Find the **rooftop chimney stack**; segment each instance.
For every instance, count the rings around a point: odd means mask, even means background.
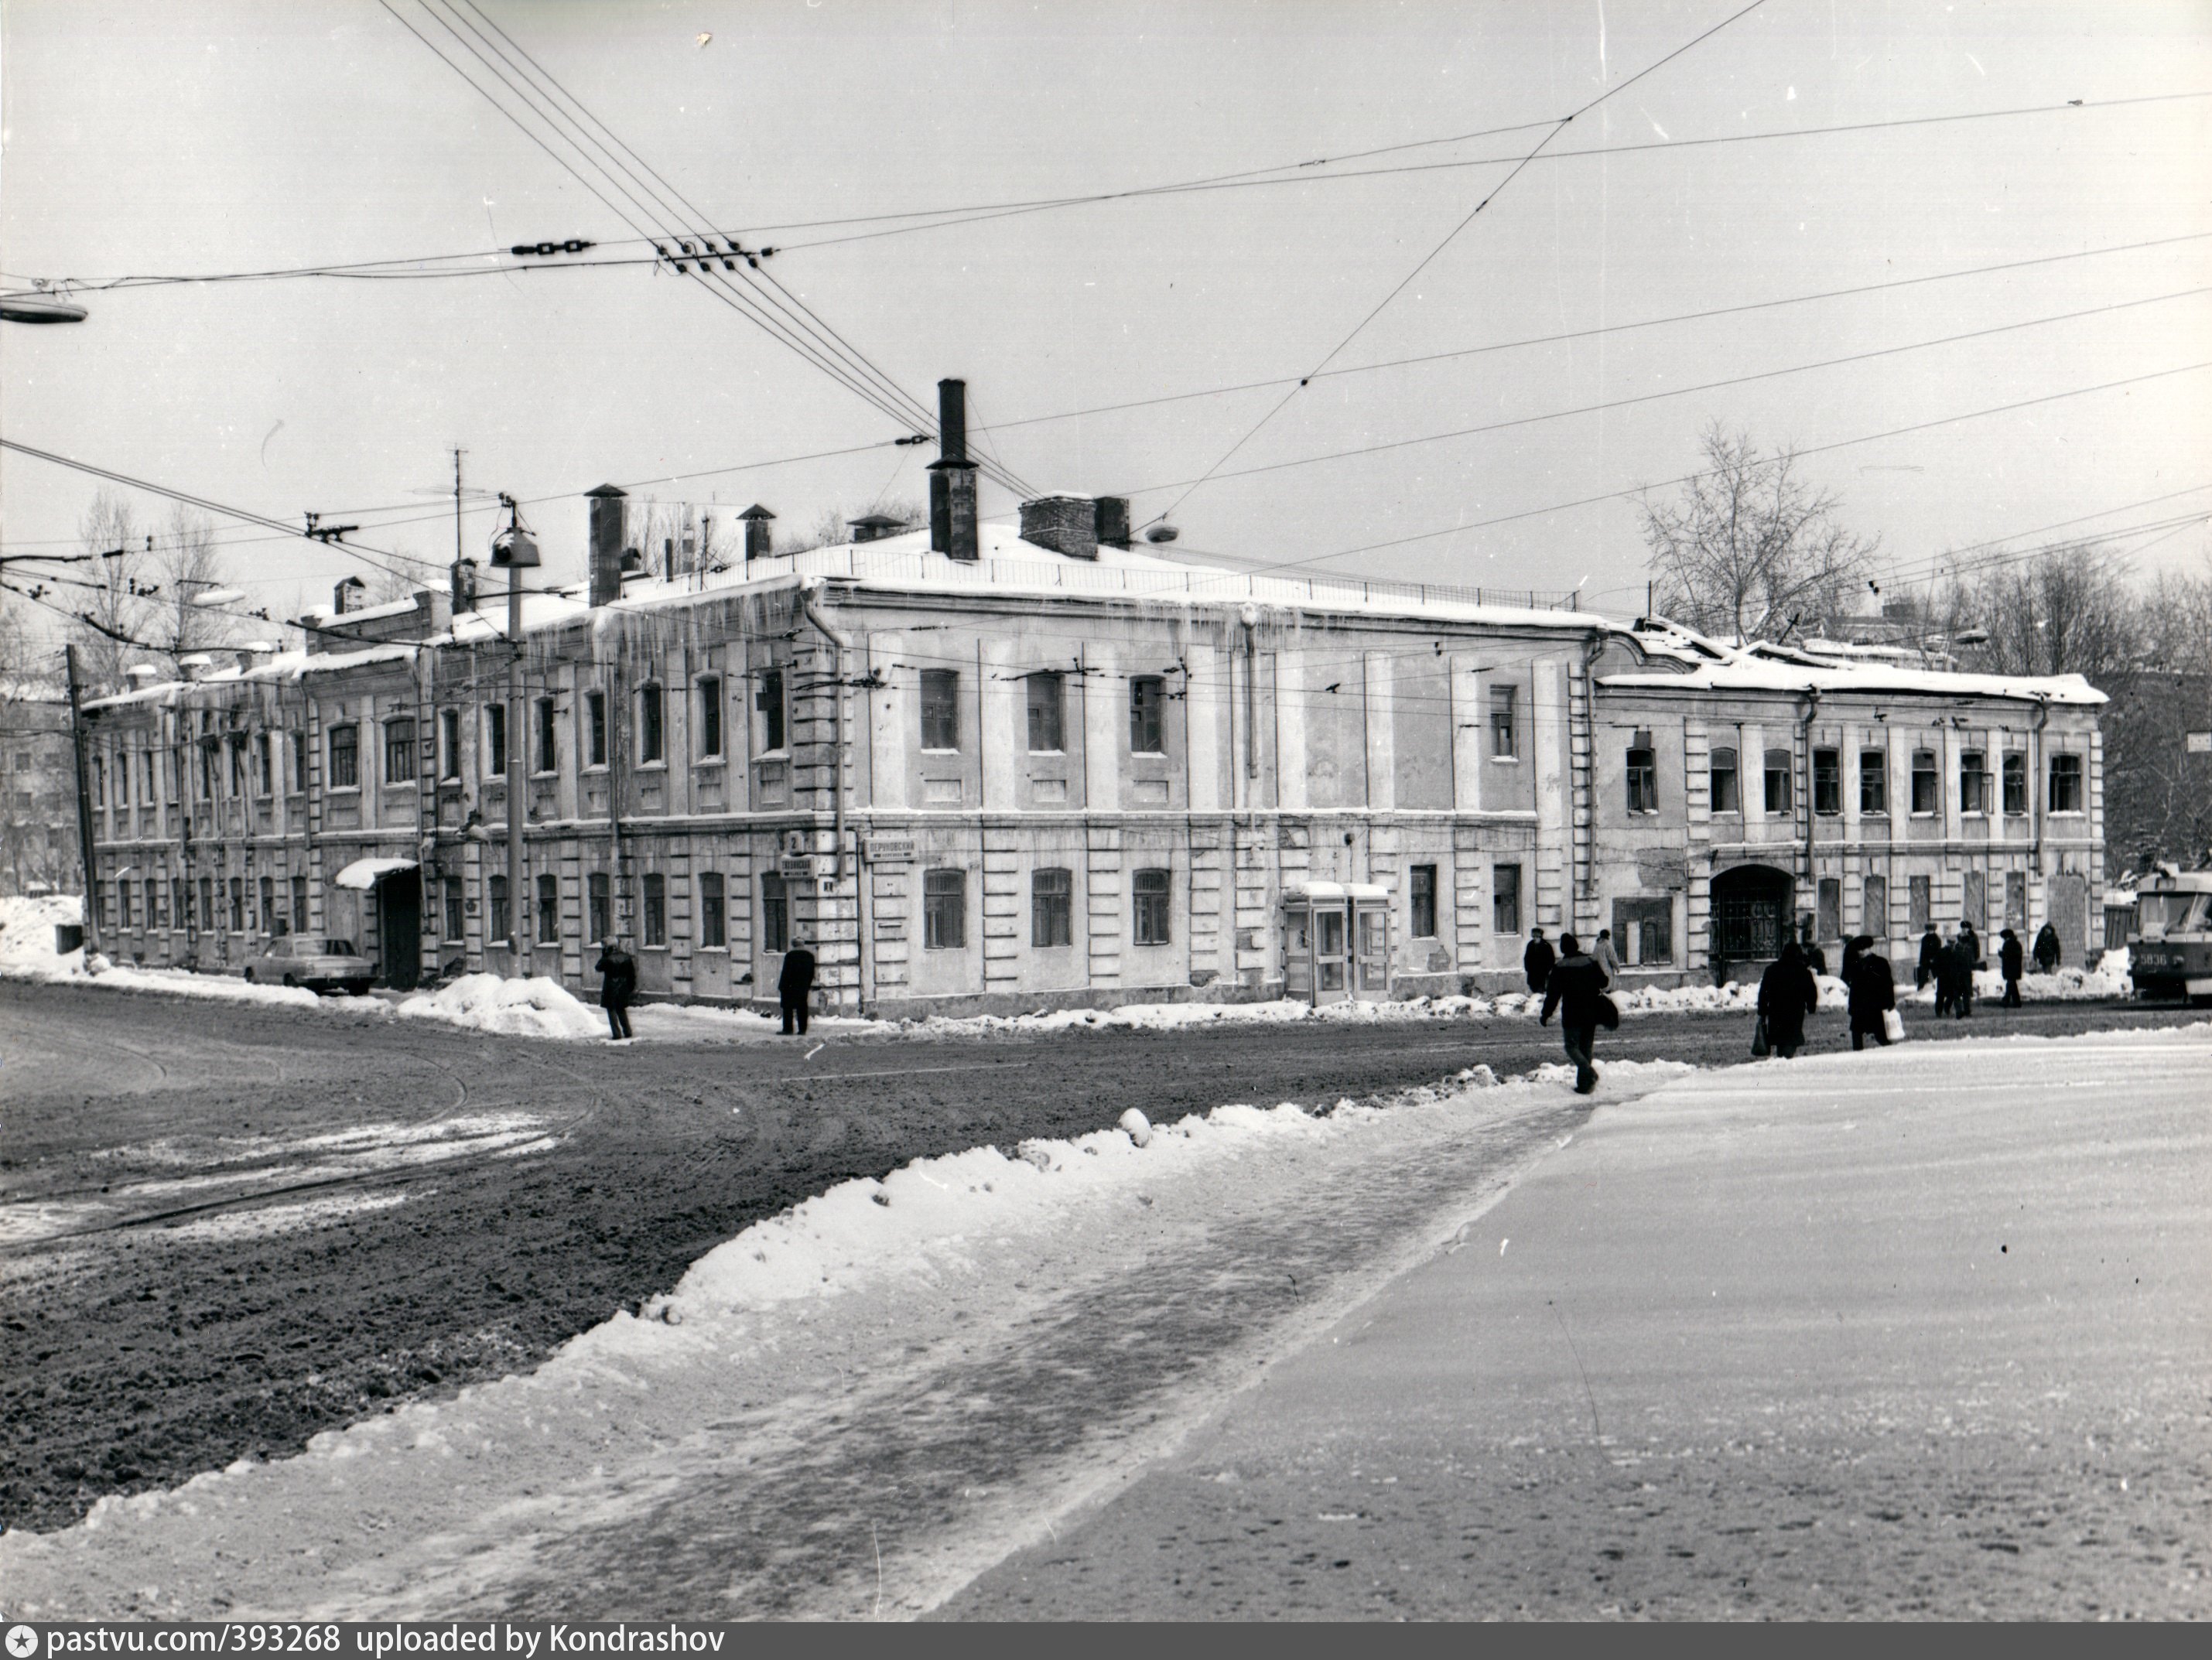
[[[476,560],[464,557],[457,560],[451,567],[452,576],[451,598],[453,612],[457,615],[474,611],[478,589],[478,567]]]
[[[771,545],[770,524],[776,517],[771,511],[757,503],[746,509],[738,516],[744,525],[744,558],[747,562],[769,556]]]
[[[621,598],[623,561],[626,493],[610,483],[586,494],[589,504],[588,604],[594,609]]]
[[[366,593],[366,583],[359,577],[349,577],[342,579],[334,585],[332,613],[334,616],[342,616],[347,614],[350,599],[356,594]]]
[[[979,560],[976,503],[976,469],[966,453],[965,380],[948,378],[939,382],[940,457],[929,469],[931,543],[933,550],[966,563]]]
[[[1103,503],[1085,495],[1059,494],[1024,500],[1020,509],[1020,536],[1025,541],[1051,549],[1066,557],[1096,560],[1100,539],[1098,528]]]
[[[1096,499],[1096,539],[1098,544],[1127,549],[1131,545],[1131,519],[1129,500],[1127,497],[1103,496]]]

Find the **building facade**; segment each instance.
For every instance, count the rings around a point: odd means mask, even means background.
[[[1025,507],[1023,536],[947,512],[932,530],[668,577],[624,573],[623,500],[594,492],[590,581],[525,598],[519,704],[500,601],[459,611],[429,590],[395,606],[310,616],[306,651],[254,655],[89,706],[100,945],[118,957],[235,972],[273,932],[316,932],[358,942],[394,985],[461,970],[550,976],[588,994],[598,940],[622,936],[638,959],[642,994],[729,1004],[772,1000],[783,952],[802,938],[815,948],[824,1006],[890,1015],[1170,1000],[1403,996],[1513,986],[1528,930],[1611,930],[1632,977],[1664,984],[1753,971],[1804,924],[1828,947],[1863,930],[1908,960],[1922,926],[2058,924],[2076,961],[2102,894],[2098,694],[2077,679],[2014,682],[1715,646],[1659,623],[1623,624],[1522,595],[1232,574],[1129,547],[1126,505],[1058,496]],[[522,870],[509,875],[509,812],[524,822]],[[509,802],[509,745],[521,746],[521,799]]]
[[[83,881],[68,701],[61,688],[33,680],[0,684],[0,896],[79,892]]]

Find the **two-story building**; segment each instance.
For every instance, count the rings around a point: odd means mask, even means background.
[[[727,568],[641,574],[619,490],[592,493],[587,580],[526,596],[519,641],[495,595],[474,609],[471,579],[387,607],[310,615],[305,651],[237,658],[91,705],[100,942],[123,957],[234,971],[272,931],[314,931],[360,942],[397,986],[440,969],[548,975],[588,992],[597,942],[620,935],[637,956],[645,995],[726,1003],[771,1000],[784,951],[810,942],[828,1005],[890,1015],[1166,1000],[1399,996],[1515,985],[1528,929],[1611,930],[1632,974],[1665,982],[1750,971],[1802,921],[1822,942],[1869,932],[1905,960],[1922,926],[2057,924],[2076,961],[2100,883],[2099,695],[2077,678],[2021,682],[1717,646],[1662,623],[1613,621],[1534,595],[1236,573],[1133,546],[1124,502],[1061,495],[1025,503],[1019,528],[978,524],[957,436],[933,474],[931,528],[776,557],[757,512],[746,559]],[[508,815],[523,823],[520,870],[510,872]]]

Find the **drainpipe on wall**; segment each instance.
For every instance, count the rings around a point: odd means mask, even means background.
[[[2045,730],[2051,715],[2048,694],[2037,694],[2038,707],[2029,753],[2028,805],[2032,827],[2032,869],[2035,874],[2044,874],[2043,842],[2045,821],[2043,779],[2045,769]]]
[[[1809,689],[1800,725],[1799,747],[1806,760],[1805,789],[1803,794],[1805,877],[1813,887],[1813,897],[1817,917],[1817,883],[1814,872],[1814,804],[1813,797],[1813,769],[1811,731],[1820,703],[1820,693],[1817,688]]]
[[[1256,627],[1259,617],[1258,607],[1249,603],[1241,609],[1240,621],[1243,634],[1247,671],[1245,684],[1245,724],[1246,774],[1248,780],[1256,780],[1259,775],[1256,750]],[[1248,809],[1256,809],[1256,803],[1249,799],[1251,791],[1248,790]]]
[[[1595,779],[1597,760],[1595,739],[1595,684],[1591,671],[1606,645],[1606,629],[1595,627],[1583,645],[1581,673],[1583,683],[1586,715],[1585,741],[1589,762],[1579,786],[1573,785],[1573,701],[1571,686],[1567,710],[1571,791],[1579,792],[1585,821],[1578,851],[1571,801],[1569,826],[1571,856],[1579,864],[1587,855],[1587,874],[1576,873],[1575,904],[1571,907],[1577,924],[1583,924],[1578,909],[1582,901],[1588,901],[1593,907],[1587,926],[1594,930],[1599,925],[1595,912],[1595,852],[1596,826]]]

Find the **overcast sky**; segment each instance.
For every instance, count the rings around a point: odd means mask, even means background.
[[[1170,508],[1183,548],[1346,573],[1566,589],[1629,615],[1640,605],[1644,554],[1629,502],[1562,506],[1690,472],[1708,422],[1808,449],[1942,421],[1807,461],[1906,580],[1952,549],[2101,512],[2122,527],[2212,506],[2212,43],[2206,5],[1768,0],[1626,88],[1621,84],[1742,9],[1743,0],[1622,3],[480,3],[488,16],[721,229],[781,250],[768,269],[853,348],[927,404],[940,375],[968,379],[971,415],[988,451],[1033,487],[1133,494],[1139,522]],[[771,508],[790,522],[921,495],[929,447],[891,448],[898,425],[685,277],[629,265],[400,281],[291,280],[83,292],[85,325],[5,329],[0,421],[13,439],[279,518],[341,512],[366,542],[444,563],[451,555],[451,447],[464,445],[470,482],[523,497],[556,577],[580,573],[584,489],[612,480],[641,495]],[[639,254],[631,230],[375,1],[4,0],[0,265],[9,280],[213,273],[494,251],[538,239],[593,239],[596,259]],[[12,552],[73,539],[94,482],[10,453],[0,458],[0,534]],[[233,568],[269,603],[317,603],[354,564],[342,554],[231,527]],[[1247,183],[848,239],[916,221],[812,222],[1124,190],[1327,160]],[[1618,324],[2152,241],[2166,244],[1629,331]],[[2141,545],[2142,569],[2203,561],[2198,526]],[[1053,421],[1033,419],[1288,377],[1281,385]],[[1859,361],[1669,397],[1680,390],[1872,352]],[[1458,356],[1294,385],[1299,375],[1444,353]],[[458,58],[424,0],[391,7]],[[1552,123],[1615,89],[1509,179]],[[1337,459],[1314,457],[1502,422],[1514,425]],[[714,472],[862,445],[842,457]]]

